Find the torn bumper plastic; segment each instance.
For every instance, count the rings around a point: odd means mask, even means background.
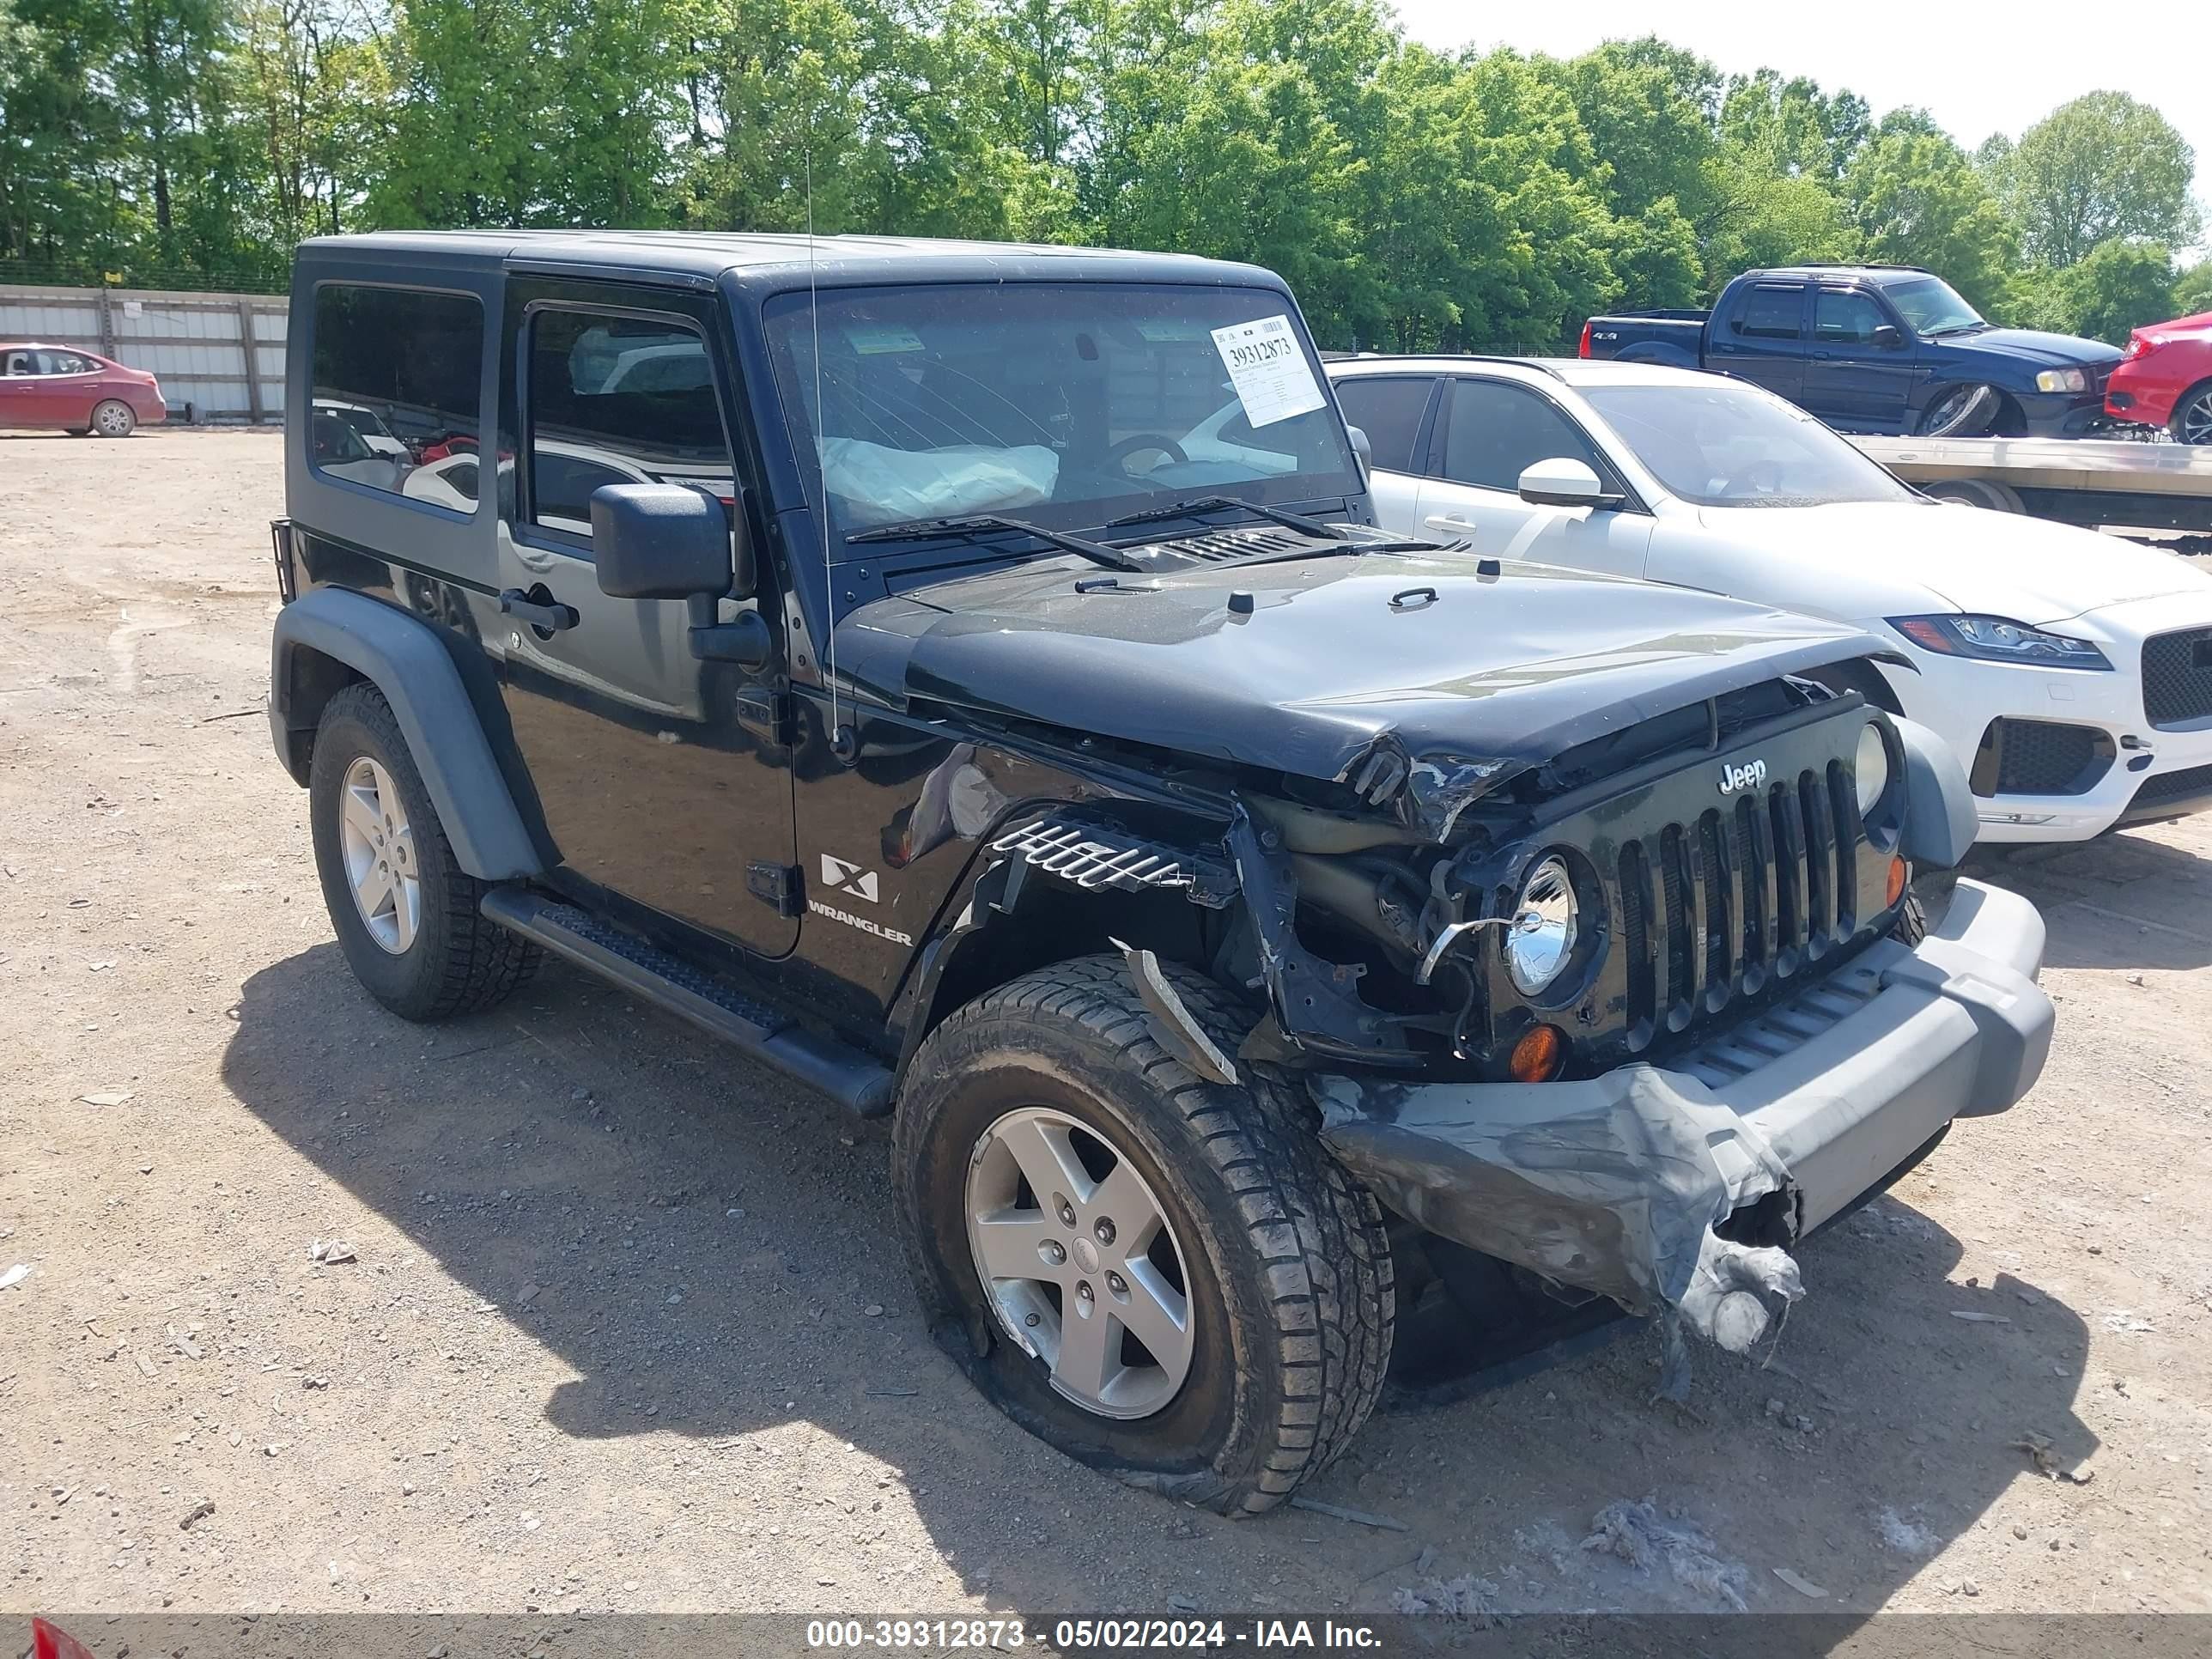
[[[2040,915],[2020,896],[1961,879],[1945,920],[1916,948],[1885,939],[1789,1000],[1662,1066],[1635,1064],[1587,1081],[1529,1085],[1443,1084],[1337,1074],[1316,1077],[1326,1145],[1382,1200],[1425,1228],[1565,1285],[1600,1292],[1640,1316],[1686,1315],[1705,1336],[1737,1348],[1721,1304],[1733,1288],[1787,1294],[1773,1251],[1731,1244],[1714,1233],[1731,1213],[1778,1194],[1781,1243],[1792,1243],[1881,1183],[1956,1117],[2001,1112],[2034,1085],[2047,1056],[2054,1011],[2036,982],[2045,939]]]

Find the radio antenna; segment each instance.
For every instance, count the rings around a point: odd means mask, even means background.
[[[820,497],[817,510],[824,586],[826,639],[817,647],[817,660],[823,663],[829,693],[830,717],[828,735],[834,753],[840,746],[841,728],[838,718],[838,692],[836,659],[836,584],[831,562],[821,347],[817,277],[814,209],[811,185],[811,149],[810,134],[805,160],[810,320],[811,328],[814,388],[813,434]]]

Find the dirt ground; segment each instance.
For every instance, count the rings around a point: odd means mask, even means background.
[[[1897,1191],[1801,1253],[1808,1290],[1765,1366],[1705,1352],[1690,1412],[1654,1407],[1655,1352],[1641,1334],[1471,1401],[1380,1415],[1309,1495],[1400,1522],[1388,1531],[1296,1509],[1235,1524],[1126,1490],[1032,1442],[973,1395],[921,1330],[884,1206],[888,1138],[574,972],[554,968],[501,1012],[438,1030],[403,1024],[355,988],[327,927],[311,862],[304,797],[275,762],[263,713],[273,591],[266,521],[282,509],[278,440],[264,434],[154,433],[123,443],[0,436],[0,1261],[29,1267],[0,1304],[0,1595],[11,1609],[235,1610],[1363,1611],[1462,1575],[1505,1610],[2212,1610],[2212,820],[2160,828],[2051,855],[1977,864],[2045,906],[2060,1030],[2042,1085],[2008,1115],[1966,1123]],[[1613,1524],[1656,1544],[1647,1565],[1584,1544],[1610,1505]],[[309,1246],[336,1238],[353,1259],[321,1266]]]

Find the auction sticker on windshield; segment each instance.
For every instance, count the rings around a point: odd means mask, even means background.
[[[1250,426],[1258,428],[1323,406],[1325,400],[1286,314],[1280,314],[1211,331]]]

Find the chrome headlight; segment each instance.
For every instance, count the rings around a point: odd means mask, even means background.
[[[1890,772],[1888,751],[1879,726],[1871,720],[1861,728],[1854,763],[1857,808],[1863,819],[1880,802],[1888,785]]]
[[[2086,373],[2079,368],[2044,370],[2037,374],[2036,383],[2039,390],[2046,392],[2081,392],[2086,390],[2088,383]]]
[[[1550,856],[1539,862],[1522,888],[1503,946],[1514,985],[1525,995],[1538,994],[1558,978],[1571,960],[1577,935],[1578,904],[1567,867],[1560,857]]]

